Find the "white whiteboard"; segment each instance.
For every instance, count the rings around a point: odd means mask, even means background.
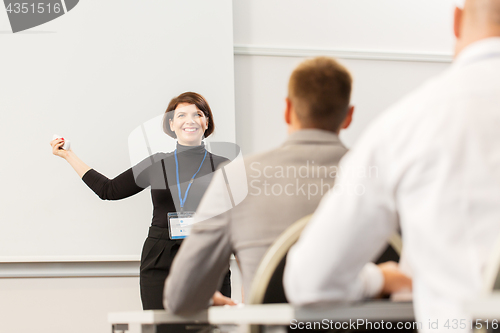
[[[0,108],[1,112],[0,133],[1,157],[0,178],[2,186],[0,197],[0,261],[63,260],[114,260],[138,258],[151,221],[152,209],[149,188],[131,198],[113,202],[101,201],[82,181],[64,160],[52,155],[49,143],[55,132],[70,140],[74,151],[85,162],[111,179],[131,166],[127,146],[129,134],[138,126],[164,112],[171,98],[185,91],[195,91],[205,96],[211,105],[216,125],[215,140],[234,142],[235,138],[232,9],[230,0],[161,0],[83,0],[70,12],[50,22],[24,32],[12,35],[6,13],[0,7]]]

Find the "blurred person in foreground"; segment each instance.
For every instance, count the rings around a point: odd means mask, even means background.
[[[340,164],[343,169],[377,167],[379,171],[378,177],[361,178],[352,173],[338,178],[336,183],[345,186],[363,186],[364,195],[348,195],[332,191],[324,197],[312,219],[287,257],[284,280],[286,295],[291,302],[299,305],[328,301],[357,299],[362,285],[357,277],[366,263],[375,258],[393,232],[401,225],[404,247],[403,254],[412,272],[414,305],[417,321],[422,323],[422,331],[442,332],[470,331],[471,321],[463,307],[467,302],[479,296],[484,287],[483,276],[486,263],[500,232],[500,0],[466,0],[463,10],[458,3],[454,17],[454,32],[457,38],[454,63],[447,71],[422,86],[387,111],[376,120]],[[429,329],[429,321],[439,323]]]
[[[188,314],[209,307],[209,301],[227,270],[231,254],[237,255],[242,274],[244,291],[249,292],[254,275],[263,256],[275,239],[289,226],[299,219],[312,213],[316,208],[323,194],[333,187],[339,159],[348,151],[338,138],[339,132],[351,123],[354,108],[350,104],[352,79],[350,73],[332,58],[320,57],[304,61],[295,69],[290,78],[284,118],[288,126],[289,138],[277,149],[244,158],[247,179],[235,186],[248,187],[248,196],[235,207],[221,214],[221,207],[230,207],[222,172],[217,171],[195,214],[200,221],[194,225],[191,235],[186,239],[174,261],[171,272],[166,282],[164,297],[164,306],[173,313]],[[377,295],[384,290],[391,292],[384,284],[384,276],[386,281],[401,281],[408,286],[410,280],[390,264],[378,266],[368,263],[362,272],[366,286],[362,293],[367,296]],[[234,163],[224,167],[228,175],[233,173]]]

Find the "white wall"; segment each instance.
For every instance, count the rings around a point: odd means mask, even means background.
[[[127,277],[99,277],[73,278],[69,277],[57,278],[0,278],[0,332],[5,333],[109,333],[111,328],[107,321],[107,316],[109,312],[138,311],[142,310],[139,285],[139,276],[135,276]],[[231,261],[233,299],[241,302],[241,279],[235,260]]]
[[[13,279],[0,279],[0,331],[8,333],[28,333],[33,332],[42,333],[87,332],[99,333],[110,332],[110,327],[107,323],[107,313],[115,311],[140,311],[139,277],[124,277],[122,278],[35,278]]]
[[[351,146],[369,122],[378,114],[428,78],[439,73],[449,65],[453,48],[452,22],[453,0],[355,0],[317,0],[313,1],[297,0],[255,0],[251,1],[234,1],[235,82],[237,141],[245,154],[269,149],[280,144],[286,137],[286,127],[283,121],[284,99],[287,93],[287,82],[292,69],[307,56],[331,55],[336,57],[351,70],[354,80],[352,103],[357,107],[352,127],[343,133],[342,138],[347,145]]]
[[[235,81],[237,140],[245,154],[278,146],[287,135],[282,115],[287,81],[291,71],[306,55],[327,54],[343,56],[340,60],[352,71],[354,78],[353,102],[357,107],[353,126],[342,138],[351,146],[370,120],[402,96],[430,77],[442,71],[449,65],[453,44],[451,32],[451,0],[314,0],[234,0]],[[108,311],[140,310],[138,277],[100,278],[0,279],[0,332],[39,332],[43,333],[74,332],[110,332],[104,318]],[[29,313],[29,320],[25,320],[24,313]],[[240,294],[236,286],[232,292]]]

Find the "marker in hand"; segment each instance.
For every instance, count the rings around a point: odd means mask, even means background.
[[[56,134],[53,135],[53,140],[57,139],[61,139],[64,140],[64,144],[60,149],[69,150],[70,148],[70,141],[66,140],[65,141],[63,137],[62,137]]]

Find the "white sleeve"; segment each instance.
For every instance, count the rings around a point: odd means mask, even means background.
[[[340,174],[333,189],[322,200],[312,219],[295,245],[288,254],[284,278],[284,285],[287,297],[294,304],[304,304],[322,301],[355,300],[371,296],[381,289],[381,272],[376,273],[373,268],[364,266],[369,262],[376,259],[381,253],[391,233],[395,231],[398,221],[394,197],[394,189],[383,180],[391,170],[379,162],[385,160],[370,148],[371,144],[365,140],[365,145],[350,151],[340,163]],[[375,280],[368,282],[371,276]]]
[[[384,277],[382,272],[376,264],[369,262],[363,268],[358,276],[361,281],[362,285],[362,290],[363,294],[358,297],[360,298],[373,298],[381,293],[384,285]]]

